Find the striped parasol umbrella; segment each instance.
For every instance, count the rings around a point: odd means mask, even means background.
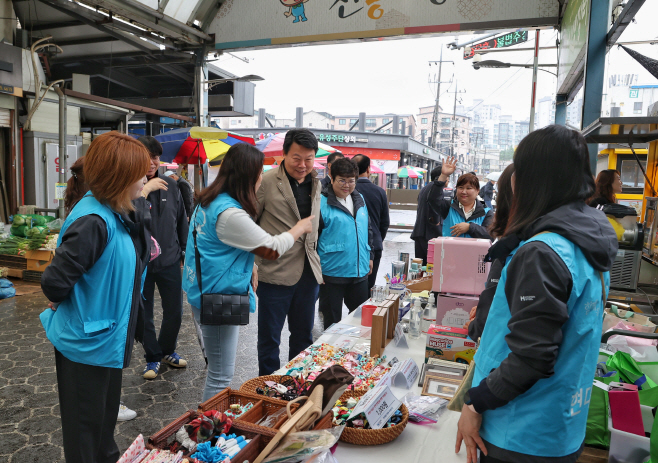
[[[398,178],[418,178],[422,177],[422,174],[418,173],[412,166],[404,166],[400,168],[399,167],[397,174]]]
[[[419,167],[415,166],[417,167],[412,167],[415,171],[423,175],[427,173],[428,171],[429,170]]]
[[[220,161],[232,145],[239,143],[255,144],[253,138],[240,135],[212,127],[193,127],[174,130],[154,136],[162,144],[163,152],[160,162],[174,162],[178,164],[203,164],[206,160],[213,161]]]
[[[263,172],[266,172],[275,168],[279,166],[276,165],[275,164],[271,165],[264,165],[263,168]]]
[[[264,153],[266,158],[271,158],[283,156],[283,143],[287,132],[281,132],[273,135],[260,141],[256,142],[256,147]],[[339,152],[339,150],[335,148],[320,142],[318,142],[319,148],[315,158],[320,158],[325,157],[334,152]]]

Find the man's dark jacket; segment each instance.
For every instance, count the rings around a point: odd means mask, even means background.
[[[155,176],[167,182],[167,190],[157,190],[149,194],[147,199],[151,206],[151,233],[161,247],[161,255],[149,264],[149,271],[156,272],[180,261],[186,246],[189,227],[184,202],[177,182],[169,177],[161,175],[157,171]]]
[[[442,219],[440,215],[433,215],[430,207],[429,200],[437,195],[430,194],[438,192],[438,187],[435,180],[422,187],[418,197],[418,204],[416,221],[410,238],[416,240],[428,241],[442,235]]]
[[[372,251],[376,251],[383,250],[383,242],[386,236],[390,223],[388,200],[385,191],[380,187],[376,185],[366,178],[358,178],[356,185],[356,189],[363,197],[365,201],[370,219],[373,235],[373,246]]]

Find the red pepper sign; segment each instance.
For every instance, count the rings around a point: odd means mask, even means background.
[[[527,31],[519,31],[515,32],[512,32],[499,37],[474,44],[469,47],[471,48],[465,47],[463,58],[465,60],[470,59],[480,50],[485,50],[497,48],[502,48],[511,46],[528,41],[528,35]]]

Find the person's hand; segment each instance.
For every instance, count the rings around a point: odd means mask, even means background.
[[[373,260],[370,260],[369,263],[369,269],[368,276],[372,274],[373,266]]]
[[[474,320],[476,316],[476,314],[477,306],[476,306],[472,308],[469,315],[470,319],[470,320]]]
[[[180,177],[178,175],[174,174],[173,174],[169,176],[171,177],[174,181],[178,181]]]
[[[253,266],[251,283],[254,291],[256,291],[258,286],[258,267],[254,264]]]
[[[167,188],[167,183],[165,180],[156,177],[147,182],[144,186],[142,193],[143,196],[146,197],[152,192],[156,191],[160,189],[167,191],[168,187]]]
[[[456,443],[455,454],[460,452],[462,440],[466,448],[467,456],[466,463],[477,463],[478,460],[477,453],[478,446],[484,455],[488,454],[484,443],[479,435],[479,431],[482,421],[482,415],[475,412],[471,405],[464,404],[458,424],[457,439]]]
[[[308,217],[299,221],[299,222],[295,225],[300,227],[303,234],[304,233],[311,233],[313,229],[313,224],[312,222],[315,217],[316,216],[312,215]]]
[[[57,306],[52,302],[49,302],[47,307],[52,310],[55,311],[57,310]]]
[[[472,321],[472,319],[468,321],[463,325],[463,327],[462,328],[466,330],[467,330],[469,326]]]
[[[458,237],[464,234],[468,233],[470,227],[468,223],[463,222],[450,227],[451,231],[451,235],[454,237]]]
[[[441,174],[447,177],[448,177],[454,173],[456,169],[457,163],[457,159],[454,157],[450,157],[442,163],[442,167]]]

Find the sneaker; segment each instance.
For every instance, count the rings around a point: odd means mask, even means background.
[[[160,366],[160,362],[148,362],[144,370],[143,374],[143,378],[149,380],[154,379],[158,376]]]
[[[120,406],[117,419],[119,421],[128,421],[134,419],[137,415],[137,413],[133,410],[132,410],[127,407],[122,403],[120,403]]]
[[[187,361],[181,357],[180,356],[180,355],[174,352],[170,355],[168,355],[164,356],[163,360],[168,364],[173,367],[179,368],[186,367],[187,365]]]

